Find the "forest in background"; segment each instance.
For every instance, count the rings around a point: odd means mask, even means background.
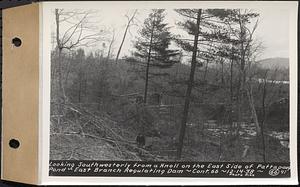
[[[94,12],[90,10],[73,10],[55,9],[55,47],[51,52],[51,102],[50,159],[91,160],[173,160],[196,161],[259,161],[264,162],[289,161],[289,68],[280,66],[264,66],[262,61],[257,60],[257,56],[263,52],[263,44],[254,38],[258,22],[259,15],[251,10],[233,9],[182,9],[174,10],[181,16],[176,25],[186,33],[181,35],[171,33],[168,24],[165,20],[166,10],[154,8],[143,22],[137,25],[136,15],[139,10],[135,10],[126,16],[128,21],[124,29],[123,38],[115,53],[112,47],[115,41],[115,33],[113,29],[98,29],[90,21],[90,17]],[[131,55],[120,57],[122,47],[131,26],[138,26],[140,29],[134,43],[134,48]],[[100,43],[102,47],[90,52],[85,48]],[[136,140],[137,136],[145,136],[145,145],[141,145]],[[67,27],[62,33],[62,23]]]

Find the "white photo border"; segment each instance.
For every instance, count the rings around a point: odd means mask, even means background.
[[[235,185],[280,185],[278,184],[290,185],[298,183],[297,175],[297,87],[298,83],[297,76],[297,24],[298,2],[294,1],[97,1],[82,1],[80,2],[40,2],[40,88],[39,123],[40,127],[39,136],[39,183],[43,185],[111,185],[115,184],[122,185],[222,185],[226,184]],[[73,8],[78,9],[96,7],[100,7],[104,9],[108,7],[137,8],[149,9],[154,8],[194,8],[198,6],[204,8],[247,8],[260,9],[287,8],[290,13],[289,49],[290,69],[290,154],[291,174],[291,178],[198,178],[155,177],[59,177],[49,176],[49,159],[50,137],[50,83],[51,65],[50,61],[51,41],[51,33],[50,29],[51,25],[51,12],[56,8]]]

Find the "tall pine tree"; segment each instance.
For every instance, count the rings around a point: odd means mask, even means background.
[[[177,43],[188,53],[191,53],[192,58],[191,61],[191,67],[185,95],[185,99],[182,117],[177,150],[177,159],[180,160],[181,158],[185,133],[186,125],[188,121],[189,110],[190,106],[192,90],[194,86],[195,72],[197,64],[201,66],[203,62],[208,60],[217,54],[216,47],[221,43],[225,43],[230,42],[230,38],[228,38],[227,34],[227,30],[224,29],[222,21],[220,22],[221,18],[226,17],[228,13],[222,9],[177,9],[176,12],[183,17],[183,21],[178,23],[188,34],[191,38],[183,38],[177,39]]]
[[[153,9],[146,19],[145,18],[144,24],[142,28],[139,32],[139,35],[135,44],[135,48],[136,50],[134,54],[137,57],[141,59],[141,61],[146,62],[145,80],[144,99],[144,103],[147,104],[147,99],[149,76],[149,72],[150,66],[153,67],[153,66],[161,68],[167,68],[171,66],[176,62],[175,57],[179,54],[178,50],[169,49],[169,47],[173,38],[170,32],[170,28],[164,21],[166,13],[164,9]]]

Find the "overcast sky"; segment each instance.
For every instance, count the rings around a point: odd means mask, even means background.
[[[259,24],[255,35],[259,40],[263,42],[265,49],[263,53],[260,57],[261,59],[265,58],[280,57],[289,57],[289,12],[285,9],[281,9],[277,7],[276,9],[254,10],[256,12],[260,14],[259,19]],[[126,13],[130,15],[134,10],[118,8],[112,9],[105,8],[107,9],[99,9],[98,15],[94,18],[93,22],[100,27],[115,28],[116,32],[116,40],[114,44],[114,53],[115,55],[121,42],[127,20],[125,16]],[[130,55],[133,50],[133,42],[137,33],[139,26],[132,26],[123,47],[122,51],[121,56]],[[180,21],[181,17],[172,9],[166,9],[166,21],[172,28],[172,33],[182,33],[182,30],[177,27],[175,23],[176,21]],[[137,24],[142,26],[143,20],[147,17],[149,13],[149,9],[139,9],[137,17]],[[56,30],[55,29],[55,25],[53,20],[52,27],[52,31]],[[100,48],[101,44],[100,46],[96,48]]]

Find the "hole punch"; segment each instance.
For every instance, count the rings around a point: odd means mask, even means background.
[[[16,149],[20,146],[20,142],[19,141],[15,139],[11,139],[9,142],[9,146],[12,148]]]
[[[22,43],[21,39],[17,37],[16,37],[12,39],[12,44],[16,47],[20,47]]]

